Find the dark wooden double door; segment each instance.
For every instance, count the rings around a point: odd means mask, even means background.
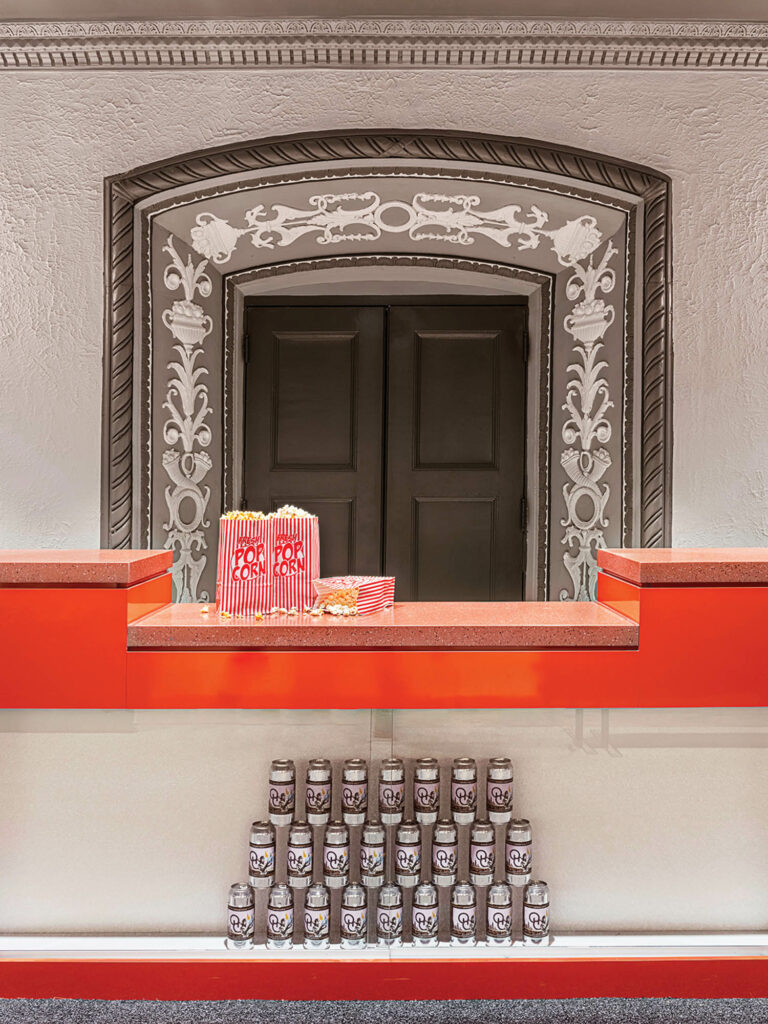
[[[363,305],[247,306],[246,314],[247,343],[244,468],[244,505],[252,509],[273,509],[285,503],[296,504],[320,516],[321,574],[394,574],[398,600],[521,600],[524,564],[525,340],[526,307],[522,304]]]

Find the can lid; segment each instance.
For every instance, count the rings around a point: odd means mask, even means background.
[[[451,902],[456,905],[467,906],[471,906],[476,904],[476,898],[474,886],[470,883],[466,881],[459,881],[451,888]]]
[[[454,779],[465,781],[476,779],[477,773],[476,763],[474,759],[467,757],[461,757],[453,759],[452,774]]]
[[[272,845],[275,841],[275,829],[272,823],[267,821],[256,821],[251,824],[250,842],[255,845]]]
[[[509,840],[514,840],[522,842],[529,842],[531,839],[531,828],[529,819],[513,819],[507,826],[506,838]]]
[[[495,757],[488,760],[488,778],[491,779],[503,781],[511,780],[513,776],[513,768],[511,760],[506,757]]]
[[[329,760],[322,758],[317,758],[309,761],[307,765],[306,776],[308,782],[321,782],[330,780],[331,776],[331,764]]]
[[[506,882],[498,882],[491,885],[487,891],[487,903],[491,906],[511,906],[512,902],[512,893],[511,888]]]
[[[294,903],[293,890],[287,884],[281,883],[271,887],[269,891],[268,904],[269,908],[276,909],[292,908]]]
[[[311,842],[313,837],[312,829],[308,822],[301,820],[297,820],[292,823],[289,829],[288,838],[289,845],[306,845],[307,842]]]
[[[363,907],[367,906],[367,893],[363,886],[356,883],[352,883],[344,888],[342,896],[342,906],[349,908]]]
[[[402,760],[398,758],[391,758],[381,761],[380,777],[386,781],[401,781],[404,777],[404,764]]]
[[[235,883],[230,886],[228,902],[230,907],[242,909],[250,908],[254,906],[254,896],[253,891],[247,883]]]
[[[434,781],[439,779],[439,763],[436,758],[428,757],[418,758],[415,763],[414,778],[420,781]]]
[[[413,904],[419,906],[433,906],[438,904],[438,896],[436,887],[430,883],[420,883],[413,892]]]
[[[483,819],[472,823],[470,834],[471,842],[483,843],[495,841],[495,830],[493,825],[489,820]]]
[[[330,845],[346,845],[349,841],[349,831],[347,825],[340,821],[332,821],[325,827],[324,836],[324,843]]]
[[[329,891],[322,883],[316,883],[307,888],[305,899],[305,906],[317,909],[327,908],[330,903]]]
[[[344,760],[342,777],[344,781],[351,782],[361,782],[366,780],[368,774],[366,761],[359,758],[351,758]]]
[[[270,782],[289,782],[295,780],[296,775],[294,762],[290,759],[276,759],[271,762],[270,777]]]
[[[549,897],[548,886],[546,882],[538,880],[534,880],[525,886],[524,895],[524,903],[530,905],[540,906],[549,904]]]
[[[457,843],[457,828],[454,822],[449,819],[439,819],[434,826],[433,835],[433,843],[437,842],[448,843]]]
[[[379,908],[380,906],[392,907],[401,906],[403,901],[401,888],[397,884],[387,883],[379,890],[378,901]]]
[[[410,820],[401,822],[397,827],[396,832],[396,842],[401,843],[412,843],[419,842],[421,838],[421,830],[419,825],[416,821]]]
[[[364,823],[362,830],[361,841],[366,844],[371,845],[385,842],[385,835],[386,835],[384,826],[380,821],[372,820]]]

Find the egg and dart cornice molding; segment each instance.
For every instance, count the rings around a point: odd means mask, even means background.
[[[299,69],[306,68],[423,69],[436,68],[487,69],[756,70],[768,68],[768,22],[660,21],[596,19],[437,19],[384,18],[322,19],[317,18],[26,22],[0,21],[0,70],[101,69]]]

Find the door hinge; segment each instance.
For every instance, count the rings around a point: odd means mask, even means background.
[[[246,365],[249,361],[250,355],[250,339],[248,333],[244,333],[243,338],[243,360]]]
[[[526,533],[528,526],[528,506],[526,498],[522,496],[520,506],[520,521],[521,529]]]

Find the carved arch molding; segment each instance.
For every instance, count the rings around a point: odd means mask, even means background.
[[[463,133],[371,131],[274,138],[181,156],[109,179],[105,183],[105,331],[102,491],[102,547],[163,547],[173,549],[176,599],[213,598],[218,515],[237,500],[241,364],[239,304],[250,289],[279,290],[292,280],[334,280],[336,275],[408,273],[414,293],[420,272],[492,291],[525,291],[530,297],[532,353],[528,381],[528,492],[535,519],[529,523],[528,596],[544,599],[587,599],[595,593],[597,549],[604,546],[657,546],[669,543],[671,486],[670,187],[668,178],[647,168],[545,143]]]

